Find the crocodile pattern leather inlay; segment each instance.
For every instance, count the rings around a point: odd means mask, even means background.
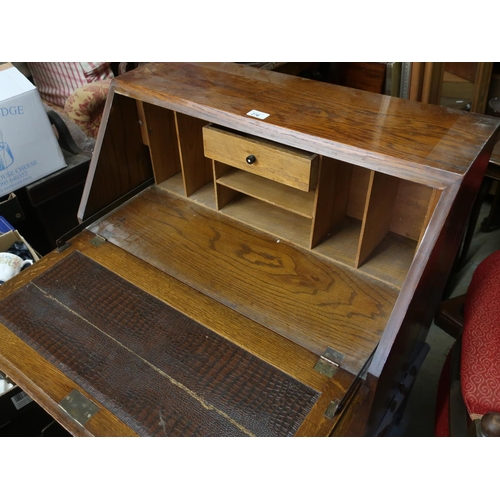
[[[151,295],[143,291],[79,252],[73,252],[50,269],[0,302],[0,321],[79,385],[100,404],[111,411],[137,433],[144,436],[290,436],[294,434],[319,397],[319,393],[227,340]]]

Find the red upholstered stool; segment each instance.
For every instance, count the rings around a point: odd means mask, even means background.
[[[500,431],[496,426],[500,421],[500,250],[485,259],[476,269],[463,302],[463,325],[462,334],[450,353],[443,368],[437,398],[435,436],[466,435],[468,426],[472,422],[482,422],[478,428],[480,432],[493,435]],[[459,325],[459,300],[451,298],[454,304],[447,300],[443,303],[436,317],[436,324],[451,334],[451,326],[456,319],[454,326]],[[455,306],[455,312],[451,312],[450,304]]]

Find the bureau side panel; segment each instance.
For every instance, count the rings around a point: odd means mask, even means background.
[[[384,430],[378,427],[383,418],[387,423],[387,411],[396,412],[398,408],[395,404],[391,410],[387,410],[400,390],[399,384],[405,377],[414,359],[423,347],[429,329],[443,295],[443,291],[452,271],[455,257],[462,240],[471,207],[481,183],[496,138],[496,134],[490,140],[462,180],[455,197],[452,186],[442,194],[435,211],[443,211],[446,219],[426,262],[418,282],[412,282],[412,278],[419,274],[414,272],[409,278],[395,307],[393,317],[388,324],[388,331],[392,320],[397,321],[397,316],[402,316],[401,325],[396,336],[386,331],[382,338],[369,371],[378,379],[375,397],[368,424],[368,434],[376,434]],[[411,301],[406,311],[402,310],[405,298],[403,294],[412,293]],[[426,252],[425,238],[431,238],[432,234],[426,234],[418,252]],[[440,230],[432,221],[427,232]]]
[[[135,100],[116,94],[112,86],[108,97],[90,168],[77,217],[82,221],[92,216],[153,177],[151,163],[148,148],[143,142],[141,134],[140,121]]]

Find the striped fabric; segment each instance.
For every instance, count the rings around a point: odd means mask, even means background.
[[[64,107],[66,100],[74,90],[86,84],[106,79],[112,78],[113,74],[109,63],[103,62],[30,62],[28,65],[32,74],[34,82],[42,98],[51,103]]]

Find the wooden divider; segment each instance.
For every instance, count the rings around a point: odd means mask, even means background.
[[[153,172],[156,185],[180,172],[181,168],[179,153],[179,149],[177,143],[177,133],[175,125],[175,116],[173,111],[146,103],[143,103],[143,119],[145,123],[148,137],[147,142],[150,148],[151,161],[153,166]],[[140,130],[144,130],[143,125]]]
[[[317,193],[315,207],[313,217],[313,225],[311,235],[311,249],[316,246],[327,237],[329,233],[335,232],[345,221],[349,192],[349,187],[351,183],[352,166],[346,163],[327,157],[321,157],[318,179]]]
[[[202,131],[205,121],[186,115],[179,113],[175,113],[175,121],[177,133],[183,178],[186,196],[190,196],[207,184],[213,181],[212,164],[211,160],[205,157],[203,146]]]
[[[398,189],[399,179],[376,171],[371,171],[369,184],[358,249],[355,262],[355,267],[357,268],[362,265],[387,234],[389,230]]]

